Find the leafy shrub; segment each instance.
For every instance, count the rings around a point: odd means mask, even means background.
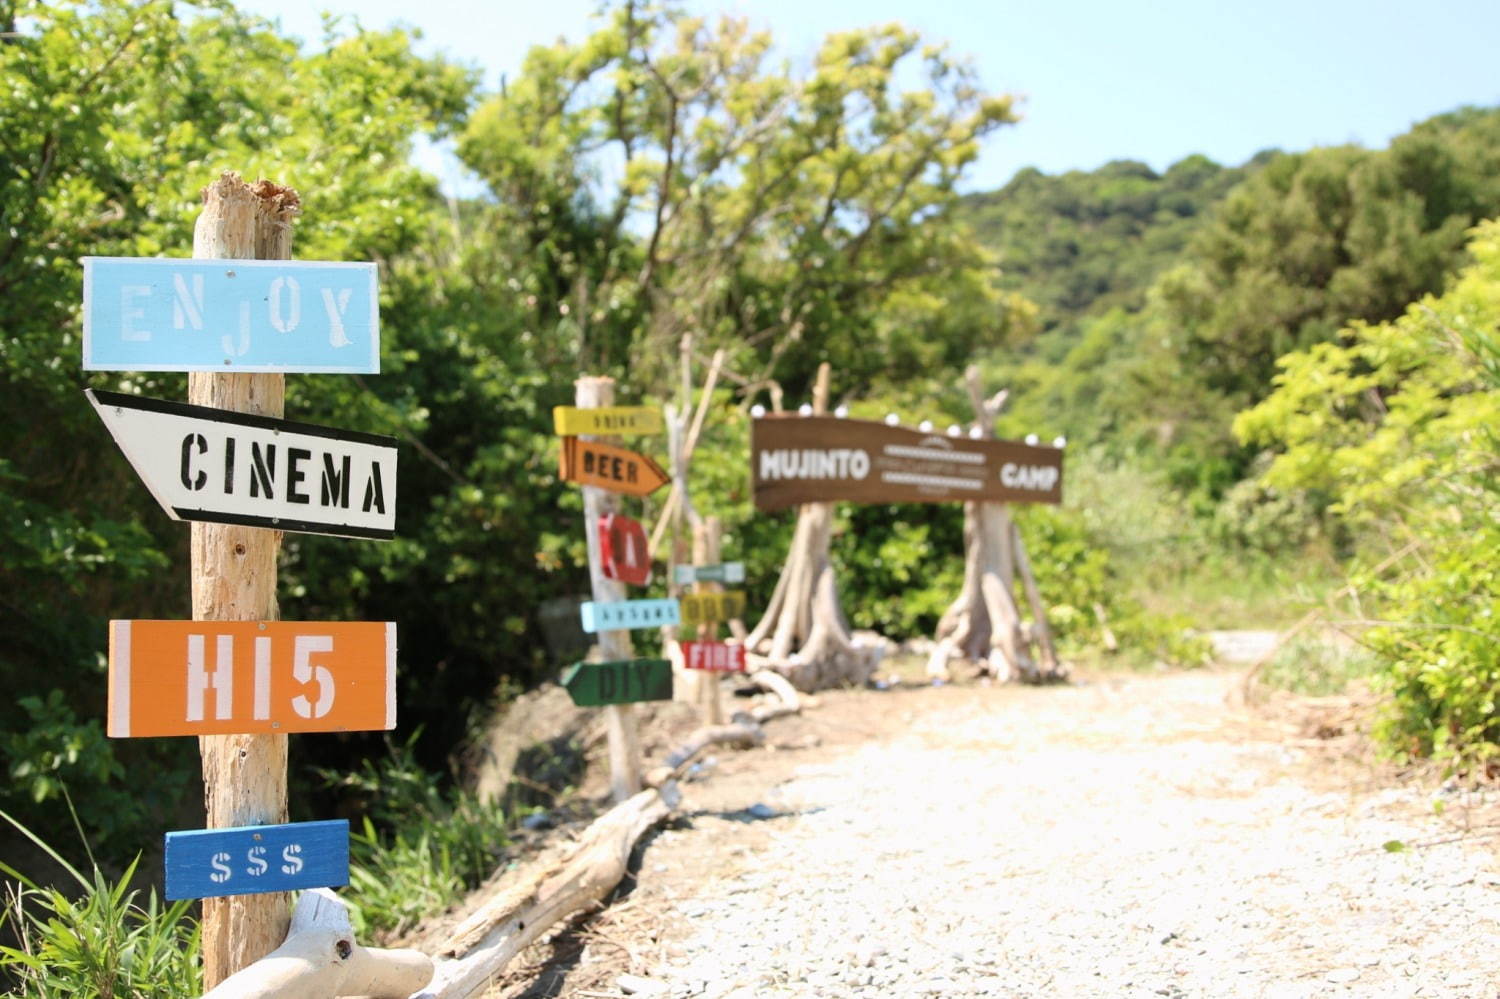
[[[1364,637],[1383,662],[1383,685],[1392,699],[1377,733],[1396,757],[1433,756],[1461,769],[1490,765],[1500,752],[1500,575],[1494,563],[1500,540],[1500,389],[1493,332],[1500,323],[1500,224],[1489,222],[1475,230],[1473,261],[1446,294],[1414,303],[1400,319],[1379,325],[1353,324],[1339,344],[1327,343],[1282,357],[1275,393],[1236,420],[1236,430],[1246,441],[1282,447],[1265,476],[1273,487],[1323,489],[1335,500],[1329,510],[1366,539],[1356,582],[1372,628]]]
[[[353,792],[367,811],[361,823],[351,829],[350,891],[345,897],[357,933],[401,933],[425,916],[442,911],[490,875],[509,840],[505,812],[498,804],[483,804],[471,793],[459,788],[445,792],[436,776],[416,764],[412,748],[421,733],[414,733],[405,744],[391,746],[388,758],[378,762],[366,760],[360,770],[350,774],[320,771],[327,785]]]
[[[184,999],[201,994],[198,923],[190,916],[191,902],[184,900],[163,906],[152,888],[141,905],[139,891],[128,889],[137,867],[135,861],[113,882],[95,865],[87,878],[58,853],[5,812],[0,815],[52,857],[79,886],[78,898],[56,888],[42,887],[2,862],[0,872],[12,880],[0,911],[0,931],[10,931],[19,943],[18,947],[0,946],[0,970],[10,975],[19,989],[6,994],[42,999],[72,999],[80,996]]]

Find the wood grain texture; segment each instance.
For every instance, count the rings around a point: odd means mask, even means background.
[[[276,587],[280,532],[244,527],[197,523],[190,527],[193,619],[227,621],[278,619]],[[283,735],[232,735],[200,737],[207,827],[220,828],[281,823],[287,821],[287,737]],[[195,259],[290,259],[291,225],[300,207],[296,193],[264,181],[253,187],[234,174],[226,173],[204,190],[204,206],[193,231]],[[275,949],[286,935],[290,917],[288,897],[285,892],[204,900],[202,930],[205,988],[210,988]],[[189,403],[276,418],[284,417],[284,375],[274,374],[227,374],[194,372],[189,375]]]

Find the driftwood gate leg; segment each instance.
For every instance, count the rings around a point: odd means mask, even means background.
[[[1019,537],[1003,503],[965,503],[965,575],[962,590],[940,620],[926,672],[935,679],[948,679],[952,662],[965,661],[1001,679],[1039,680],[1042,675],[1033,661],[1015,597],[1015,579],[1018,568],[1026,582],[1044,667],[1049,674],[1058,670],[1042,603],[1023,553],[1018,551]],[[983,396],[977,367],[971,366],[966,373],[966,382],[975,414],[975,425],[982,437],[993,438],[993,425],[1007,398],[1005,390],[987,399]]]
[[[800,690],[811,691],[846,684],[862,684],[871,678],[879,662],[880,650],[855,644],[840,605],[834,571],[829,557],[833,519],[832,503],[814,503],[801,506],[785,566],[763,618],[745,639],[746,651],[755,658],[751,668],[771,668],[783,674]],[[826,414],[829,394],[829,365],[820,365],[814,396],[813,412]]]

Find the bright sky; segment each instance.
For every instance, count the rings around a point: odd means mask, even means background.
[[[736,12],[771,30],[787,56],[805,59],[827,31],[899,20],[973,58],[988,89],[1022,95],[1023,122],[991,138],[967,186],[974,190],[1000,186],[1024,165],[1050,172],[1094,168],[1114,158],[1141,159],[1158,170],[1191,153],[1203,153],[1223,164],[1238,164],[1265,147],[1289,150],[1348,142],[1378,147],[1422,118],[1466,104],[1500,105],[1500,78],[1495,59],[1500,37],[1500,0],[1145,0],[787,0],[687,0],[694,12]],[[485,89],[494,90],[502,73],[516,74],[529,45],[585,35],[598,0],[403,0],[240,0],[240,6],[280,21],[284,32],[315,44],[322,36],[318,10],[354,15],[372,29],[400,23],[422,29],[421,47],[482,68]],[[429,150],[422,157],[452,186],[458,174]]]

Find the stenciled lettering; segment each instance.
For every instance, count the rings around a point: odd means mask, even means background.
[[[838,448],[834,449],[788,449],[766,450],[760,452],[760,478],[765,481],[784,479],[838,479],[863,480],[869,475],[870,457],[864,449]]]
[[[1003,485],[1012,488],[1040,491],[1050,491],[1057,482],[1059,471],[1055,466],[1019,465],[1015,463],[1005,463],[1000,470],[1000,479]]]

